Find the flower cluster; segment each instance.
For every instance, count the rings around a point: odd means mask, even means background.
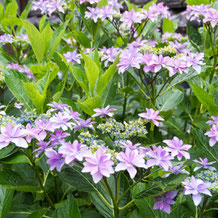
[[[66,6],[66,4],[64,0],[40,0],[36,1],[37,0],[33,1],[32,6],[32,10],[40,10],[42,14],[49,14],[47,15],[51,16],[51,14],[55,12],[59,12],[64,13],[63,5],[64,6]]]
[[[217,24],[218,24],[218,10],[211,8],[211,5],[206,5],[203,4],[199,5],[195,5],[189,6],[187,7],[188,17],[190,19],[203,19],[201,20],[205,23],[207,23],[209,22],[214,29]]]
[[[206,132],[205,135],[206,135],[210,138],[209,142],[210,146],[214,146],[218,141],[218,117],[216,116],[214,116],[210,117],[214,120],[210,120],[206,123],[213,126],[212,127],[210,130],[211,131]]]

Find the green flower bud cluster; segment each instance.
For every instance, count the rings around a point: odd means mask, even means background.
[[[142,49],[140,50],[147,52],[158,55],[162,54],[164,56],[171,56],[176,55],[177,51],[176,49],[169,45],[167,46],[166,46],[162,48],[157,48],[150,46],[142,47]]]
[[[218,193],[218,172],[214,172],[209,170],[204,170],[206,171],[203,171],[198,174],[197,175],[196,177],[200,179],[204,182],[209,182],[211,183],[211,187],[210,185],[209,190],[213,193]]]

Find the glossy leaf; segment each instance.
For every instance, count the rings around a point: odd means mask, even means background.
[[[12,190],[7,189],[3,188],[0,184],[0,218],[4,218],[6,217],[9,210],[10,210],[13,198],[14,191]]]
[[[31,44],[33,50],[36,56],[39,65],[44,55],[45,49],[45,43],[42,35],[34,25],[29,22],[25,20],[22,21],[26,31]]]

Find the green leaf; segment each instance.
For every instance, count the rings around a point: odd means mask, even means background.
[[[31,44],[33,50],[39,64],[40,64],[41,61],[44,55],[45,49],[45,43],[42,35],[34,25],[29,22],[25,20],[22,21],[26,31]]]
[[[134,198],[138,199],[143,198],[148,198],[153,196],[157,196],[162,194],[168,191],[175,189],[175,187],[176,187],[181,184],[181,183],[187,176],[187,174],[180,174],[174,175],[176,174],[172,174],[166,178],[163,178],[159,177],[154,180],[147,183],[139,183],[133,188]]]
[[[28,163],[29,165],[29,160],[27,158],[23,153],[17,152],[15,153],[14,153],[8,157],[5,158],[0,160],[0,163],[7,164],[15,164]]]
[[[17,2],[15,1],[17,0],[12,0],[7,6],[5,12],[5,18],[16,17],[18,6]]]
[[[86,94],[88,98],[90,96],[89,93],[89,89],[87,80],[85,74],[80,68],[72,66],[72,64],[70,64],[69,69],[71,73],[75,79],[79,84],[82,88]]]
[[[35,192],[40,191],[40,189],[37,185],[32,182],[34,181],[28,182],[17,173],[16,172],[9,169],[4,169],[0,171],[0,185],[5,188],[8,189],[20,191],[27,192]]]
[[[42,215],[45,215],[48,209],[46,208],[32,212],[29,216],[26,217],[29,218],[38,218],[45,217]]]
[[[94,60],[91,59],[91,58],[84,54],[82,54],[83,60],[84,58],[85,64],[84,68],[85,70],[86,76],[88,80],[92,95],[93,93],[94,95],[94,89],[97,79],[99,75],[100,71],[97,65]]]
[[[105,73],[100,76],[97,84],[97,93],[99,96],[102,92],[107,86],[113,77],[116,72],[117,68],[117,64],[119,63],[119,56],[118,54],[113,64],[107,69]]]
[[[0,2],[0,22],[4,17],[4,8],[2,4]]]
[[[79,31],[75,30],[74,33],[75,31],[75,37],[77,42],[86,48],[90,48],[91,47],[90,42],[90,40],[84,32]]]
[[[100,0],[97,4],[98,9],[99,8],[103,8],[101,7],[106,6],[108,5],[108,0]]]
[[[6,217],[9,210],[10,210],[13,198],[14,191],[13,190],[9,190],[4,188],[1,186],[0,187],[0,218],[4,218]]]
[[[77,205],[77,203],[73,196],[74,195],[68,195],[67,201],[63,205],[62,207],[57,208],[54,212],[52,216],[52,218],[81,218],[81,215],[79,209]]]
[[[0,160],[5,158],[6,157],[11,155],[12,152],[13,154],[14,146],[12,145],[10,145],[0,150]]]
[[[12,93],[17,99],[19,101],[23,103],[25,107],[29,110],[31,110],[34,108],[32,103],[27,93],[26,92],[24,87],[22,81],[27,81],[27,78],[23,75],[19,73],[12,70],[5,70],[5,81],[7,85],[7,86]]]
[[[49,71],[46,74],[46,75],[39,80],[36,82],[38,83],[30,82],[23,83],[25,90],[28,95],[34,104],[38,112],[41,113],[43,112],[44,103],[46,98],[47,91],[49,84],[53,81],[57,74],[59,69],[58,68],[54,63],[48,63],[48,65],[47,66]]]
[[[60,42],[63,36],[67,25],[69,21],[67,21],[64,23],[59,27],[55,30],[51,38],[50,47],[49,45],[48,51],[46,57],[47,57],[46,60],[49,61],[50,61]]]
[[[195,142],[197,146],[204,155],[208,157],[209,160],[218,162],[218,149],[214,147],[211,147],[209,144],[209,138],[206,136],[204,134],[202,130],[198,130],[195,128],[193,128],[193,133],[195,137]]]
[[[81,102],[79,98],[77,101],[81,108],[84,112],[91,116],[92,114],[93,116],[94,112],[93,110],[96,108],[99,108],[101,105],[102,100],[101,99],[99,96],[96,96],[94,97],[86,99],[84,102]]]
[[[44,41],[45,47],[45,53],[47,52],[51,42],[51,37],[52,39],[53,32],[52,27],[51,29],[49,22],[42,31],[41,34]]]
[[[22,19],[26,19],[27,18],[32,6],[32,0],[31,1],[30,0],[21,14],[20,18]]]
[[[171,33],[175,32],[174,22],[173,21],[168,19],[169,18],[164,18],[163,20],[163,24],[162,29],[163,27],[163,33],[168,32],[173,32]]]
[[[211,95],[207,92],[197,85],[190,82],[191,86],[192,84],[192,89],[195,95],[198,99],[204,106],[209,112],[212,115],[217,116],[218,114],[218,108],[214,103],[213,96]]]
[[[180,126],[175,118],[172,118],[164,122],[164,123],[174,134],[175,135],[179,137],[180,138],[184,138],[185,136],[185,132],[182,130],[181,125]]]
[[[156,100],[156,105],[159,110],[163,111],[167,111],[171,109],[172,109],[183,101],[184,96],[183,92],[177,89],[173,89],[163,94],[165,95],[159,96]]]
[[[206,4],[204,5],[210,4],[210,0],[186,0],[187,5],[197,5]]]
[[[148,10],[150,6],[154,3],[157,3],[157,0],[153,0],[147,3],[143,6],[143,9]]]
[[[64,167],[60,173],[58,173],[59,176],[62,181],[76,188],[77,188],[78,191],[90,192],[94,191],[93,185],[94,186],[91,176],[89,174],[85,174],[81,172],[81,168],[80,167],[75,165],[76,166],[70,167]]]
[[[198,46],[200,46],[202,43],[202,39],[201,34],[198,32],[199,31],[191,26],[189,25],[191,24],[187,23],[187,33],[190,41],[193,46],[197,49],[199,49]]]

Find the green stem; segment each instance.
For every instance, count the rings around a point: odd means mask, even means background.
[[[125,92],[124,97],[123,111],[122,114],[122,122],[124,122],[125,118],[126,109],[127,103],[127,96],[128,96],[127,92]],[[127,73],[127,78],[126,87],[128,87],[129,83],[129,78]]]
[[[198,209],[196,205],[196,211],[195,218],[198,218]]]

